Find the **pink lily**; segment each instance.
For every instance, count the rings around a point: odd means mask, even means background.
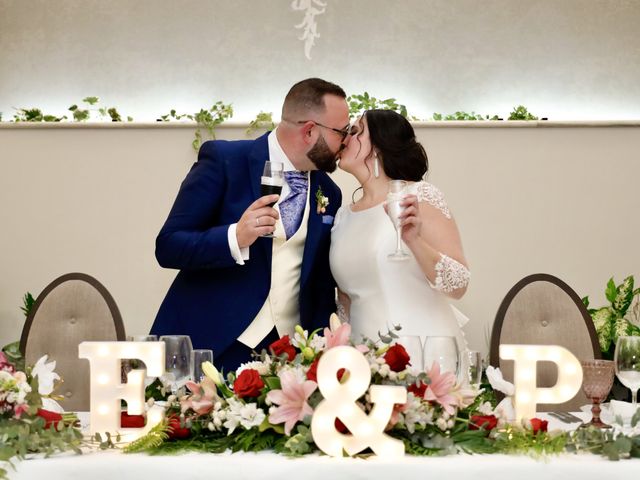
[[[213,409],[215,402],[220,401],[216,391],[216,386],[213,380],[208,377],[205,377],[200,384],[190,381],[186,383],[186,387],[192,392],[192,395],[183,397],[180,401],[182,414],[183,413],[190,409],[199,415],[204,415],[208,413]]]
[[[456,382],[456,378],[454,374],[449,372],[440,373],[440,365],[434,361],[430,371],[427,372],[430,382],[424,394],[424,398],[429,401],[434,401],[438,403],[443,407],[445,411],[451,415],[455,414],[455,406],[458,404],[457,400],[451,393]]]
[[[348,345],[351,333],[351,326],[347,323],[342,323],[338,328],[332,329],[325,327],[324,331],[324,335],[326,342],[326,348],[327,350],[334,347]]]
[[[307,402],[308,398],[317,389],[317,382],[306,380],[299,382],[294,371],[287,370],[279,373],[281,384],[281,389],[271,390],[267,395],[266,399],[270,402],[278,406],[272,409],[269,418],[269,423],[276,424],[285,423],[285,434],[289,435],[297,421],[301,421],[308,415],[313,415],[313,410]]]

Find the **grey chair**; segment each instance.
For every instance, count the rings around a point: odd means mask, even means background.
[[[59,277],[46,287],[38,297],[26,320],[21,337],[20,348],[28,365],[32,365],[42,356],[47,354],[49,359],[57,362],[55,371],[62,377],[63,383],[54,393],[64,396],[60,404],[68,411],[89,411],[89,364],[87,360],[78,358],[78,345],[83,341],[124,341],[126,337],[121,315],[114,300],[105,287],[93,277],[80,273],[71,273]]]
[[[568,349],[579,359],[600,359],[601,355],[596,332],[591,317],[579,297],[565,282],[554,276],[547,274],[535,274],[526,277],[517,283],[508,293],[499,307],[492,330],[490,353],[490,364],[495,367],[499,367],[506,380],[513,382],[513,361],[499,359],[499,345],[504,344],[524,344],[559,345]],[[557,382],[557,369],[554,364],[547,362],[539,362],[537,366],[537,387],[551,387]],[[590,403],[581,390],[573,399],[558,405],[538,404],[537,411],[577,411],[580,406]]]

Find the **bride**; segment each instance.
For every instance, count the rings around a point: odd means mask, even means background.
[[[391,110],[370,110],[355,123],[340,155],[339,168],[353,175],[361,185],[363,197],[349,205],[343,205],[336,215],[331,241],[330,267],[338,286],[339,312],[350,321],[355,340],[363,335],[374,340],[398,324],[402,327],[398,334],[402,336],[420,336],[423,343],[426,336],[455,336],[461,352],[466,346],[461,328],[463,316],[449,305],[448,298],[459,299],[465,294],[470,277],[456,224],[440,190],[423,180],[429,166],[424,148],[417,142],[413,128],[405,118]],[[389,183],[393,178],[408,181],[401,217],[402,240],[409,255],[408,261],[392,261],[386,257],[396,249],[396,233],[385,206]]]

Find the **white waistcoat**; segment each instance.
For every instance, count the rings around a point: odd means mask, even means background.
[[[304,212],[300,227],[292,237],[285,241],[286,237],[281,219],[276,222],[276,229],[274,233],[278,237],[273,239],[271,279],[271,286],[269,294],[262,308],[253,321],[238,338],[239,341],[251,348],[255,348],[269,333],[275,325],[279,336],[289,335],[293,337],[295,327],[299,322],[299,298],[301,266],[307,232],[307,226],[309,215],[309,187]]]

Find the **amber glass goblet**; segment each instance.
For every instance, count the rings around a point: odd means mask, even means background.
[[[592,417],[591,421],[582,425],[582,427],[611,428],[611,426],[603,422],[600,418],[601,409],[600,405],[607,397],[612,387],[614,378],[615,369],[615,365],[613,361],[605,360],[583,360],[581,363],[583,371],[583,381],[582,388],[584,393],[592,401]]]

